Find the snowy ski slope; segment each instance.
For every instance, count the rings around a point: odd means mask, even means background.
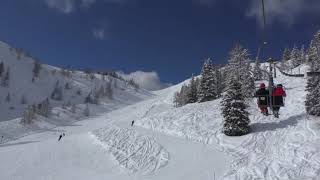
[[[83,72],[79,71],[73,71],[70,76],[65,76],[61,73],[62,69],[48,65],[43,64],[38,78],[32,83],[34,62],[35,58],[20,52],[6,44],[0,41],[0,62],[4,62],[5,72],[9,67],[9,87],[4,87],[0,86],[0,138],[0,143],[12,140],[37,132],[47,131],[58,126],[63,126],[70,125],[75,122],[85,118],[83,112],[85,108],[84,101],[89,93],[107,85],[105,84],[112,82],[113,95],[112,99],[106,97],[100,99],[100,106],[90,105],[91,115],[108,112],[117,109],[126,105],[132,104],[150,97],[152,97],[152,93],[142,89],[136,89],[125,82],[110,76],[105,76],[105,78],[98,74],[95,74],[93,79]],[[38,104],[47,98],[50,99],[50,105],[53,107],[52,114],[49,118],[38,116],[33,124],[25,126],[19,123],[24,112],[28,105]],[[50,95],[58,81],[63,90],[63,99],[60,101],[51,100]],[[63,104],[76,104],[75,113],[71,113],[71,107],[62,108]],[[24,95],[27,104],[21,104],[21,100]],[[10,96],[10,102],[6,102],[6,98],[9,92]],[[70,88],[66,90],[65,83],[69,83]]]
[[[299,180],[306,179],[318,179],[320,175],[320,141],[319,118],[307,116],[304,108],[305,90],[306,79],[282,76],[278,71],[275,81],[284,85],[287,91],[286,106],[281,109],[279,120],[271,116],[266,117],[260,114],[254,99],[250,104],[249,110],[250,114],[252,133],[241,137],[227,137],[221,132],[222,118],[220,114],[220,100],[198,104],[190,104],[180,108],[174,108],[172,102],[173,94],[181,87],[183,83],[157,92],[155,97],[122,108],[80,121],[68,126],[61,126],[48,131],[28,136],[0,145],[0,156],[3,163],[0,163],[0,179],[34,179],[38,180],[49,179],[65,180],[72,179],[111,179],[130,180],[135,179],[144,180],[177,179],[192,180],[239,179],[243,180],[258,179],[295,179]],[[66,136],[59,143],[57,139],[61,132],[65,132]],[[130,126],[133,119],[135,123],[135,127]]]

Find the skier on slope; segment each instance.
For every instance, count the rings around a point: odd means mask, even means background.
[[[258,107],[260,108],[262,114],[266,115],[267,117],[269,114],[268,112],[269,98],[270,100],[269,96],[269,92],[266,88],[265,84],[261,82],[260,87],[257,91],[256,90],[255,97],[259,98],[257,100]]]
[[[279,117],[279,111],[281,106],[284,106],[284,97],[286,97],[286,93],[284,89],[283,88],[282,84],[278,84],[273,90],[272,95],[272,108],[274,116],[277,118]]]
[[[59,141],[62,139],[63,135],[64,134],[60,134],[58,140]]]

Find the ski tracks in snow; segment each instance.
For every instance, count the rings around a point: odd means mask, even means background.
[[[304,102],[303,86],[288,90],[288,94],[295,97],[288,98],[287,106],[281,110],[281,119],[276,119],[270,116],[266,117],[257,113],[259,109],[255,108],[251,108],[252,133],[238,139],[243,143],[231,145],[235,141],[228,141],[229,138],[222,135],[216,137],[218,142],[222,147],[224,151],[232,154],[235,158],[230,169],[222,179],[250,180],[251,179],[268,179],[272,180],[277,179],[281,180],[286,179],[295,179],[299,180],[308,179],[317,179],[320,175],[320,139],[318,135],[309,128],[308,118],[304,110]],[[250,107],[256,107],[253,103]]]
[[[221,131],[221,115],[219,110],[220,106],[219,101],[197,104],[190,104],[183,107],[169,110],[161,113],[153,114],[148,113],[137,121],[137,125],[159,131],[171,135],[183,137],[190,140],[201,142],[212,145],[214,147],[233,156],[234,160],[222,179],[241,180],[265,179],[270,180],[279,179],[295,179],[299,180],[308,179],[317,179],[320,175],[320,137],[309,126],[308,118],[304,109],[305,92],[304,88],[305,84],[305,79],[301,78],[289,78],[280,76],[277,80],[287,87],[286,107],[281,108],[279,120],[271,116],[265,117],[260,113],[254,101],[251,102],[249,111],[250,113],[252,132],[246,136],[238,137],[227,137]],[[151,109],[155,109],[152,105]]]
[[[144,175],[152,173],[164,166],[168,163],[169,159],[169,153],[159,144],[152,138],[148,136],[139,135],[135,130],[126,128],[120,128],[116,126],[111,126],[97,130],[96,130],[89,134],[96,140],[96,143],[100,145],[107,150],[118,163],[121,166],[125,168],[134,173],[140,173]]]

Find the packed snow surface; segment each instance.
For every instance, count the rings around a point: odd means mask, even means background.
[[[221,131],[222,119],[219,99],[211,102],[190,104],[180,108],[174,108],[172,103],[173,95],[184,83],[153,93],[156,95],[131,105],[122,98],[122,103],[117,103],[117,108],[111,109],[105,113],[90,117],[35,134],[30,135],[0,145],[0,155],[1,161],[6,163],[0,163],[0,179],[17,180],[21,179],[44,180],[49,179],[59,180],[82,179],[153,180],[176,179],[191,180],[198,179],[205,180],[226,179],[234,180],[277,179],[281,180],[290,179],[312,179],[317,180],[320,176],[320,129],[319,118],[311,117],[307,115],[304,107],[306,78],[287,77],[277,72],[276,83],[283,84],[287,92],[285,107],[281,108],[279,120],[271,116],[266,117],[259,112],[255,100],[249,101],[249,108],[252,132],[247,135],[239,137],[227,137]],[[57,141],[58,136],[63,132],[67,134],[61,141]],[[91,109],[99,109],[101,106],[92,106]],[[131,121],[135,121],[134,126],[131,128]],[[67,122],[70,117],[63,116]],[[5,126],[8,130],[11,125]]]
[[[96,141],[99,144],[109,152],[120,165],[128,169],[133,172],[139,172],[143,174],[149,174],[164,166],[168,163],[169,153],[159,144],[155,141],[152,137],[139,135],[135,130],[126,128],[121,128],[114,126],[109,127],[93,131],[91,135]]]

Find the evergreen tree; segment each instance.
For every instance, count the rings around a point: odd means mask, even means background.
[[[201,73],[201,77],[200,86],[198,94],[198,100],[199,102],[203,102],[210,101],[216,99],[218,95],[216,91],[217,84],[216,79],[217,81],[215,74],[215,69],[211,59],[209,58],[204,62]]]
[[[308,92],[306,98],[305,104],[306,110],[308,114],[313,115],[320,116],[320,77],[318,76],[313,76],[308,78],[307,82],[306,91]],[[319,54],[320,46],[320,31],[318,31],[314,36],[314,37],[311,42],[310,45],[308,52],[308,61],[310,68],[311,71],[318,72],[320,71],[320,52]]]
[[[294,68],[300,65],[300,61],[301,55],[299,50],[295,45],[291,52],[290,56],[291,64],[291,68]]]
[[[236,78],[233,78],[228,81],[228,86],[226,92],[223,97],[223,99],[221,103],[222,107],[222,112],[224,119],[223,131],[225,135],[232,136],[239,136],[244,135],[249,133],[250,131],[249,122],[250,124],[249,115],[249,114],[246,109],[247,105],[245,103],[245,98],[242,93],[241,89],[241,85]]]
[[[244,48],[240,45],[238,44],[230,51],[229,56],[228,65],[227,63],[226,70],[227,78],[226,80],[227,82],[234,78],[238,80],[240,82],[242,89],[241,87],[242,94],[247,98],[252,98],[255,90],[254,82],[254,78],[251,74],[251,70],[249,54],[248,50]]]
[[[198,93],[197,86],[196,82],[197,83],[196,79],[192,74],[192,77],[188,88],[187,97],[186,103],[188,104],[189,103],[194,103],[198,101],[198,95],[197,97]]]
[[[63,100],[63,92],[62,88],[59,83],[59,81],[57,81],[54,88],[53,92],[51,94],[51,99],[59,101]]]
[[[305,47],[303,44],[300,50],[300,64],[306,63],[306,56]]]
[[[174,107],[180,107],[181,106],[179,101],[180,99],[180,93],[179,92],[175,92],[173,100]]]
[[[288,61],[289,59],[290,61],[290,57],[291,53],[289,49],[287,48],[285,48],[283,53],[282,60],[284,62]]]
[[[174,101],[175,107],[180,107],[186,105],[188,101],[188,95],[190,94],[189,92],[190,88],[186,85],[185,84],[183,85],[182,86],[179,92],[176,92],[174,96]]]
[[[262,80],[263,78],[262,70],[261,69],[261,65],[259,61],[260,60],[256,60],[253,71],[253,74],[254,80],[258,81],[256,80]]]
[[[221,95],[225,87],[223,76],[221,72],[220,68],[216,67],[215,70],[215,76],[216,88],[215,86],[216,92],[215,90],[217,97],[221,97]]]

